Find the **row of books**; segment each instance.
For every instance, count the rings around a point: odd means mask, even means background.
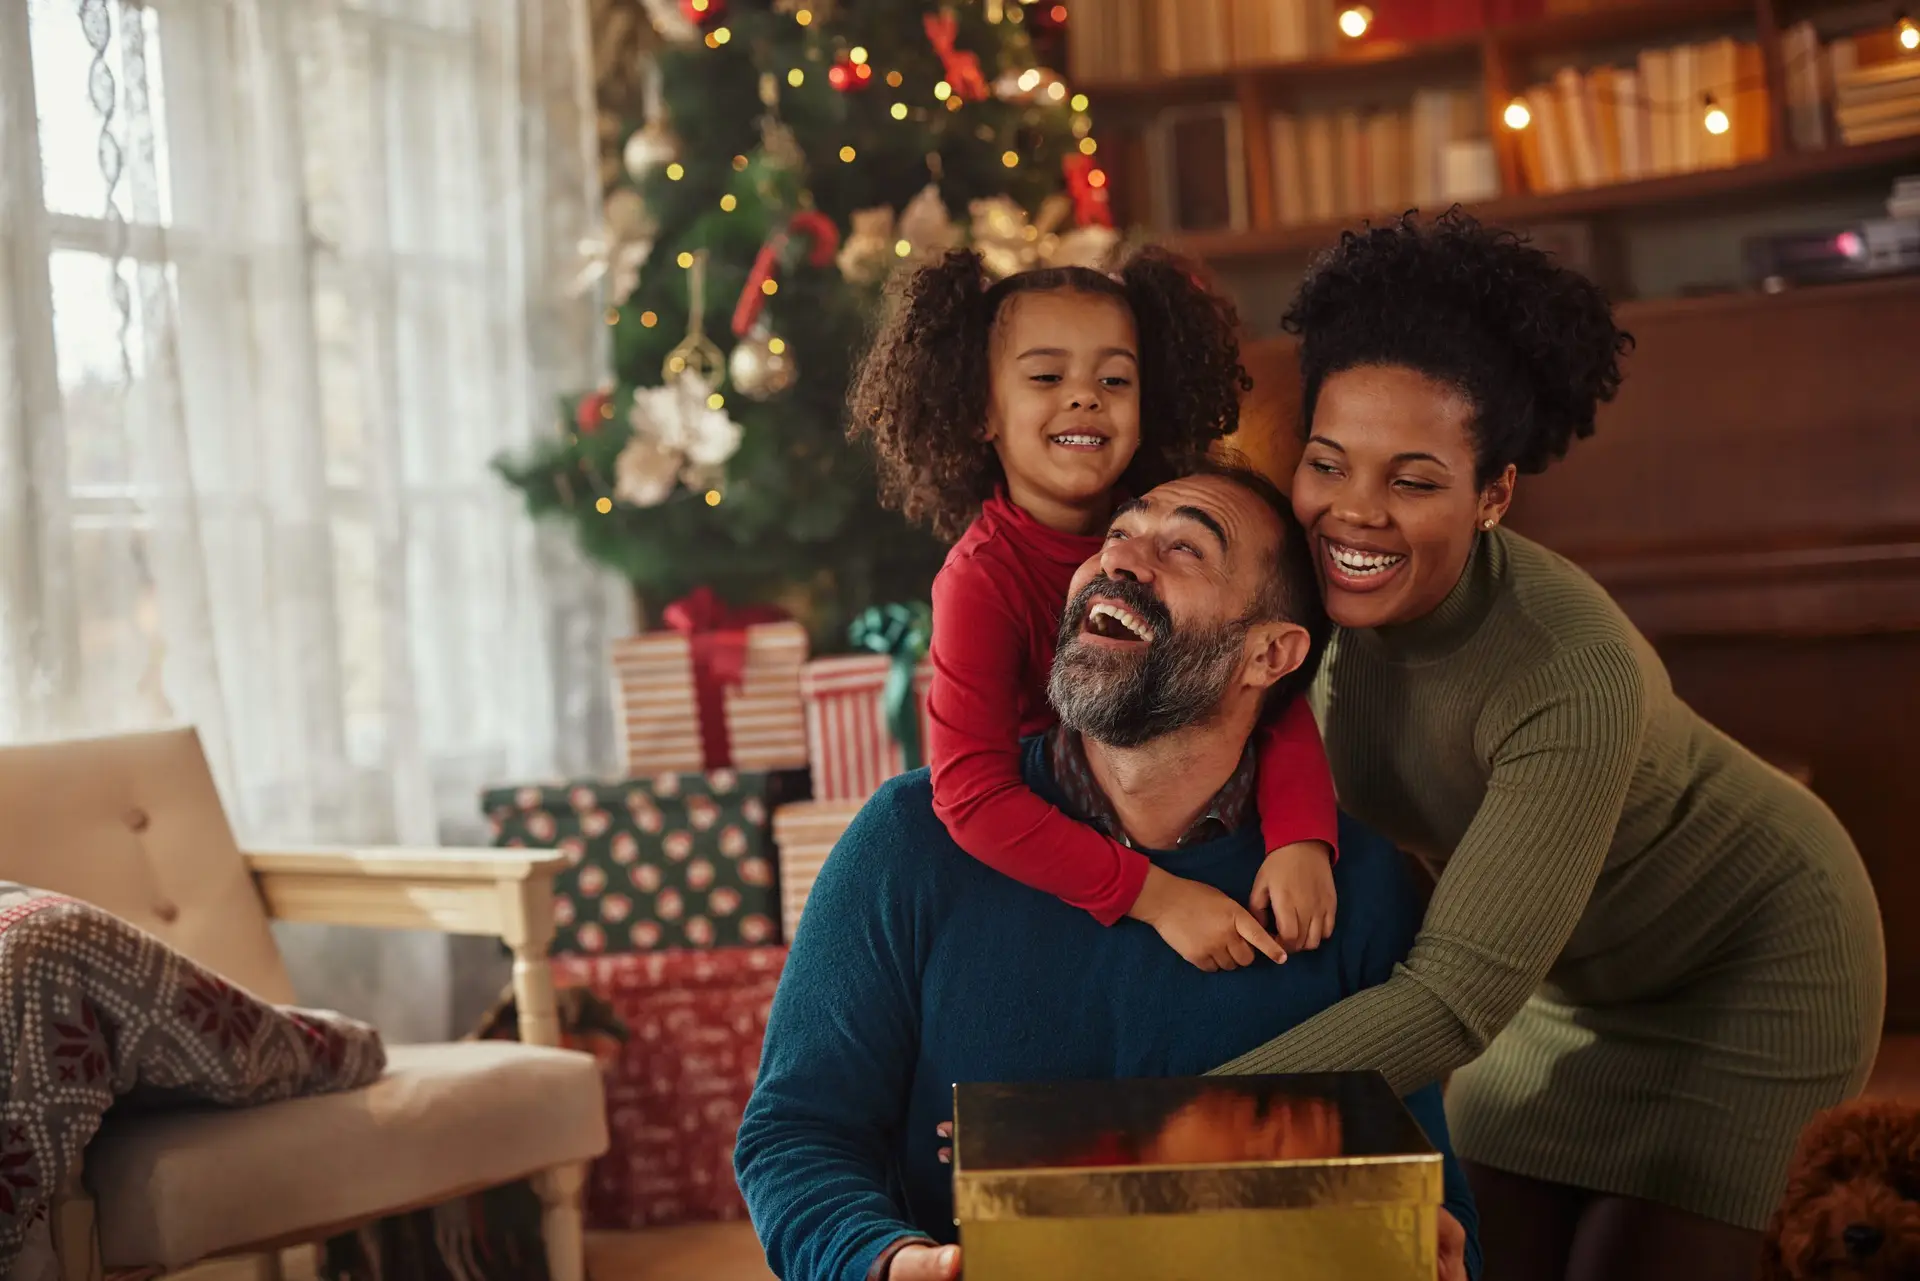
[[[1269,119],[1275,217],[1281,226],[1309,225],[1412,208],[1435,209],[1499,195],[1498,165],[1486,136],[1486,113],[1478,92],[1429,90],[1416,94],[1409,108],[1364,112],[1349,110],[1307,113],[1276,112]]]
[[[1070,74],[1077,83],[1098,84],[1280,64],[1322,57],[1356,43],[1339,29],[1340,14],[1356,5],[1348,0],[1074,0],[1068,48]],[[1647,4],[1649,0],[1366,0],[1371,22],[1361,38],[1369,42],[1440,40],[1465,36],[1490,26],[1509,26],[1556,15]]]
[[[1920,55],[1901,48],[1894,33],[1881,31],[1835,39],[1823,49],[1812,23],[1802,22],[1781,33],[1782,58],[1788,132],[1797,150],[1817,150],[1830,145],[1857,145],[1920,133]]]
[[[1549,82],[1530,86],[1521,96],[1530,119],[1519,132],[1521,167],[1528,190],[1547,193],[1731,166],[1765,158],[1770,151],[1770,110],[1762,53],[1757,45],[1724,38],[1692,45],[1642,51],[1634,67],[1561,68]]]

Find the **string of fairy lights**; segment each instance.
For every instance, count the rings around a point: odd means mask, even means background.
[[[1732,115],[1711,90],[1702,92],[1698,108],[1703,129],[1717,137],[1728,133],[1733,127]],[[1689,111],[1696,109],[1690,105],[1657,101],[1648,95],[1606,92],[1596,95],[1609,105],[1634,105],[1653,113]],[[1337,28],[1349,39],[1358,40],[1367,34],[1374,22],[1373,10],[1364,5],[1351,5],[1342,9],[1337,16]],[[1905,11],[1895,14],[1894,35],[1901,48],[1909,52],[1920,51],[1920,26]],[[1521,131],[1531,126],[1533,114],[1524,98],[1516,95],[1504,108],[1501,121],[1510,131]],[[1744,90],[1767,87],[1765,78],[1743,77],[1719,87],[1736,94]],[[1809,55],[1801,55],[1798,61],[1787,66],[1789,72],[1805,65]]]

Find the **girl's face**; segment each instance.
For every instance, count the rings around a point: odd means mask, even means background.
[[[1342,627],[1371,628],[1413,621],[1433,611],[1459,581],[1477,534],[1487,520],[1498,521],[1511,501],[1515,471],[1511,465],[1487,487],[1477,486],[1471,403],[1459,391],[1409,368],[1365,365],[1330,376],[1323,383],[1291,494],[1295,513],[1312,540],[1317,570],[1330,617]]]
[[[1077,534],[1103,529],[1112,508],[1112,492],[1140,445],[1137,340],[1132,313],[1120,298],[1064,291],[1016,293],[1001,306],[992,332],[990,404],[985,436],[998,453],[1012,500],[1049,527]]]

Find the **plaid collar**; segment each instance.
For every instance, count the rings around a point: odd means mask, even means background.
[[[1092,774],[1080,735],[1057,723],[1047,734],[1046,746],[1056,785],[1060,790],[1064,811],[1132,849],[1137,847],[1122,827],[1118,814]],[[1251,820],[1256,773],[1254,751],[1250,740],[1236,769],[1175,847],[1180,848],[1227,836]]]

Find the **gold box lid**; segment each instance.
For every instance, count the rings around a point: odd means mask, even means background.
[[[1442,1157],[1378,1072],[1310,1075],[1140,1079],[1014,1084],[958,1084],[954,1090],[954,1196],[956,1223],[1014,1219],[1196,1213],[1202,1211],[1437,1203],[1442,1199]]]

